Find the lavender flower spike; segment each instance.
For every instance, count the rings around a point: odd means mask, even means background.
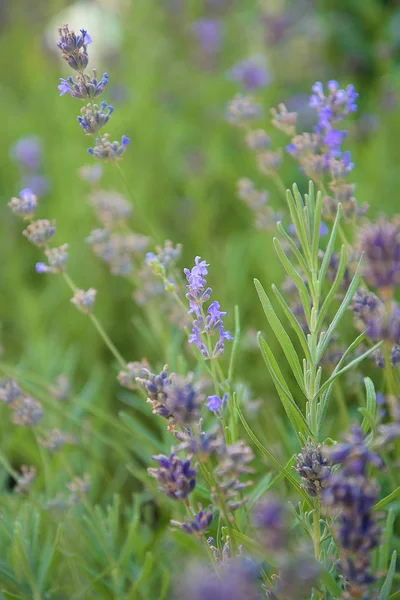
[[[109,141],[109,134],[106,134],[101,137],[101,139],[97,138],[96,141],[96,145],[92,148],[88,148],[88,153],[92,155],[96,158],[103,160],[106,162],[114,162],[121,158],[122,154],[125,152],[126,148],[130,142],[130,138],[123,135],[120,142],[116,141],[112,142]]]
[[[159,463],[159,468],[148,468],[149,475],[155,478],[159,484],[159,490],[164,493],[170,498],[177,500],[186,500],[195,487],[196,483],[197,470],[191,467],[190,460],[183,461],[177,456],[172,454],[168,457],[164,455],[158,455],[151,458]]]

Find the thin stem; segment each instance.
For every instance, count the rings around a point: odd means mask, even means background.
[[[118,350],[95,315],[89,313],[88,316],[104,342],[117,361],[124,370],[126,367],[126,362]],[[74,293],[76,292],[78,288],[68,274],[64,272],[62,273],[63,277],[67,284]]]
[[[318,502],[313,515],[313,538],[315,558],[318,561],[320,557],[320,506]]]

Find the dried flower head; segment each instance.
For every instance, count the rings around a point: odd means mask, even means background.
[[[272,118],[271,122],[273,126],[282,131],[289,136],[295,136],[296,132],[297,112],[290,112],[289,113],[284,103],[280,103],[277,108],[272,108],[271,110]]]
[[[35,214],[37,206],[37,197],[31,189],[28,188],[21,190],[19,198],[13,197],[8,204],[13,213],[21,217],[25,220],[32,220]]]
[[[192,518],[187,517],[183,523],[175,520],[170,521],[171,526],[175,527],[180,529],[186,533],[197,536],[208,529],[213,519],[212,508],[210,505],[207,509],[203,509],[201,505],[199,505],[199,512],[193,514]]]
[[[44,247],[53,236],[56,230],[55,221],[50,221],[46,219],[41,219],[30,223],[27,228],[23,231],[23,235],[33,244],[40,248]]]
[[[164,493],[170,498],[177,500],[186,500],[195,487],[196,483],[197,470],[191,467],[190,459],[183,461],[176,455],[170,453],[170,456],[160,455],[151,457],[159,463],[159,468],[149,468],[148,472],[150,476],[155,478],[159,485],[159,490]]]
[[[17,381],[11,378],[7,378],[0,381],[0,400],[4,402],[10,406],[13,406],[17,400],[21,397],[22,393]]]
[[[48,265],[42,262],[36,263],[36,271],[39,273],[61,273],[65,271],[68,258],[68,244],[63,244],[62,246],[49,249],[45,250],[45,254],[48,259]]]
[[[90,103],[85,107],[81,107],[81,116],[77,117],[79,124],[84,130],[87,135],[95,135],[103,126],[107,124],[114,110],[113,106],[107,104],[104,100],[99,107],[97,104],[91,105]]]
[[[260,116],[261,112],[259,105],[256,104],[251,96],[246,96],[236,95],[227,106],[227,118],[229,122],[240,127],[247,127],[250,122]]]
[[[22,465],[20,470],[21,474],[18,476],[14,490],[17,493],[24,494],[28,494],[32,485],[36,478],[37,474],[37,470],[34,466],[30,466]]]
[[[97,291],[93,288],[91,288],[86,291],[79,289],[75,292],[73,297],[71,301],[79,310],[85,314],[90,314],[92,311],[96,297]]]
[[[11,418],[12,423],[16,425],[27,426],[32,427],[38,424],[44,413],[41,403],[29,396],[22,396],[16,404],[12,404],[11,407],[13,410]]]
[[[120,159],[125,151],[127,147],[130,142],[130,138],[123,135],[120,142],[116,141],[110,142],[109,138],[109,134],[105,134],[100,138],[96,138],[96,144],[93,148],[89,148],[88,151],[91,154],[96,158],[103,160],[106,162],[114,162]]]
[[[358,240],[358,247],[364,254],[365,262],[364,278],[372,286],[380,289],[382,293],[386,290],[391,295],[390,290],[400,284],[400,220],[390,222],[382,218],[375,223],[369,223],[361,228]]]

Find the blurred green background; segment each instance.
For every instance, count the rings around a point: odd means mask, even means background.
[[[57,93],[58,78],[71,74],[56,50],[57,27],[67,22],[73,28],[87,27],[94,41],[89,48],[90,66],[109,73],[109,84],[102,97],[116,108],[108,127],[114,140],[125,134],[132,139],[121,166],[136,202],[166,240],[184,244],[180,268],[192,265],[194,256],[200,255],[211,264],[209,282],[228,315],[226,324],[233,328],[233,307],[239,304],[243,331],[263,328],[265,322],[251,281],[258,276],[267,288],[272,281],[281,282],[283,275],[273,252],[272,237],[255,230],[251,213],[236,196],[236,181],[244,176],[269,189],[271,205],[278,211],[283,209],[280,195],[258,174],[255,162],[243,143],[242,134],[225,120],[225,106],[240,87],[226,73],[238,61],[254,55],[263,55],[270,75],[270,83],[256,95],[265,112],[260,125],[268,127],[269,108],[284,100],[291,109],[298,107],[307,123],[307,100],[312,83],[335,78],[343,86],[353,81],[360,94],[358,117],[351,122],[346,148],[352,150],[359,201],[371,204],[370,216],[385,210],[397,213],[400,148],[397,137],[400,133],[399,99],[400,79],[400,3],[374,0],[311,1],[191,0],[108,0],[73,4],[58,0],[2,2],[1,9],[1,56],[0,95],[2,143],[0,147],[0,174],[1,220],[0,331],[4,362],[19,365],[49,382],[62,371],[72,375],[74,389],[79,392],[89,382],[95,382],[90,402],[119,411],[121,391],[115,381],[116,365],[89,322],[69,303],[70,293],[60,277],[36,274],[33,264],[42,259],[41,252],[21,238],[21,222],[10,213],[6,202],[21,189],[18,168],[10,156],[10,149],[23,135],[39,135],[44,149],[43,171],[51,186],[40,202],[39,217],[57,219],[57,243],[70,243],[69,272],[80,287],[99,289],[96,312],[127,361],[148,358],[154,366],[170,361],[167,353],[134,326],[142,311],[132,302],[130,282],[111,276],[106,266],[93,256],[84,239],[97,224],[87,200],[88,185],[77,176],[78,168],[95,160],[85,152],[91,141],[75,122],[82,102]],[[243,345],[238,372],[270,406],[278,404],[258,352]],[[194,23],[203,18],[219,20],[221,31],[220,49],[209,53],[193,31]],[[307,182],[287,155],[281,173],[287,187],[296,180],[304,191]],[[103,185],[124,192],[122,183],[112,165],[105,165]],[[271,132],[274,146],[284,145],[284,136]]]

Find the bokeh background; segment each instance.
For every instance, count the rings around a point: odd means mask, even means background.
[[[228,74],[235,63],[256,55],[263,61],[268,82],[255,94],[264,111],[260,124],[270,130],[274,148],[285,145],[285,137],[269,128],[269,109],[281,102],[299,113],[300,124],[310,131],[315,121],[307,106],[312,83],[336,78],[342,87],[353,82],[360,95],[358,114],[350,119],[346,148],[352,151],[358,203],[370,203],[369,218],[383,212],[398,213],[400,174],[400,1],[388,0],[102,0],[75,3],[62,0],[0,0],[0,103],[1,125],[0,164],[0,337],[2,374],[14,369],[25,376],[33,391],[46,388],[62,372],[70,378],[73,400],[66,408],[55,403],[46,405],[47,426],[62,427],[79,434],[84,452],[72,450],[67,457],[75,473],[91,472],[93,501],[105,506],[117,491],[126,499],[139,489],[152,452],[163,450],[164,423],[155,422],[143,400],[122,389],[116,381],[118,366],[87,318],[70,304],[70,291],[60,276],[37,274],[34,266],[43,256],[21,236],[21,222],[8,210],[7,201],[28,185],[15,158],[15,145],[26,136],[36,136],[43,155],[36,170],[42,190],[39,217],[57,219],[57,244],[69,242],[69,272],[80,288],[97,288],[96,313],[126,360],[148,359],[155,371],[168,362],[173,370],[184,372],[195,367],[189,353],[183,355],[184,335],[168,326],[166,313],[157,316],[168,332],[161,345],[148,313],[132,301],[132,285],[127,279],[115,277],[92,253],[85,240],[97,223],[87,199],[89,186],[77,173],[82,166],[95,163],[86,150],[92,144],[75,121],[82,103],[68,96],[59,97],[58,80],[70,74],[55,45],[58,27],[67,22],[73,29],[87,28],[94,42],[89,46],[90,66],[109,73],[109,84],[102,97],[116,108],[109,125],[114,140],[125,134],[132,139],[121,165],[137,209],[154,225],[161,238],[184,244],[179,268],[191,267],[196,254],[210,262],[209,284],[228,315],[225,323],[232,330],[235,304],[240,306],[242,340],[236,375],[246,381],[247,414],[258,435],[283,463],[298,449],[282,432],[285,426],[274,389],[255,343],[254,331],[265,329],[273,350],[280,356],[280,349],[267,328],[252,281],[257,276],[267,289],[284,278],[273,250],[272,235],[256,230],[252,213],[236,196],[236,180],[246,176],[267,189],[273,211],[285,211],[279,192],[259,175],[254,158],[245,147],[242,133],[226,121],[226,104],[243,87]],[[40,451],[27,429],[10,427],[8,407],[1,405],[0,446],[12,466],[41,463]],[[142,566],[149,538],[168,563],[169,541],[158,542],[161,526],[153,536],[155,522],[166,527],[170,516],[143,492],[141,521],[148,524],[137,543],[138,564]],[[55,496],[70,475],[57,455],[39,477],[48,497]],[[288,155],[280,172],[287,187],[296,181],[304,192],[307,182]],[[113,165],[105,165],[102,186],[124,193],[123,183]],[[71,553],[76,545],[90,549],[90,534],[81,538],[80,522],[70,528]],[[130,434],[117,415],[122,409],[132,416]],[[143,466],[141,478],[125,468],[130,459]],[[1,470],[2,492],[16,483]],[[17,510],[12,499],[8,500],[11,528]],[[130,225],[141,233],[141,222],[134,214]],[[182,535],[180,540],[192,551],[196,543]],[[96,574],[105,566],[94,561],[91,567]],[[6,535],[0,543],[9,546]]]
[[[240,133],[225,118],[226,104],[242,88],[228,73],[236,62],[256,55],[263,58],[269,81],[256,95],[265,112],[260,124],[267,126],[271,107],[282,101],[300,113],[300,122],[310,129],[314,123],[306,105],[312,83],[336,78],[342,87],[353,82],[360,94],[358,115],[351,120],[346,147],[352,151],[358,201],[370,203],[370,217],[382,211],[397,212],[400,177],[400,127],[399,104],[400,82],[400,2],[386,0],[297,0],[293,2],[281,0],[109,0],[75,3],[56,0],[4,2],[0,3],[0,102],[1,116],[0,175],[0,254],[0,332],[3,361],[50,382],[61,372],[68,374],[84,405],[107,409],[115,416],[129,401],[114,379],[118,368],[90,323],[69,303],[70,292],[60,277],[38,275],[33,266],[42,254],[21,237],[21,223],[7,209],[8,200],[26,186],[12,150],[23,136],[38,136],[44,154],[39,170],[47,188],[40,201],[40,216],[57,219],[57,243],[70,243],[69,272],[80,287],[99,289],[96,312],[123,355],[129,360],[149,359],[155,366],[177,360],[154,339],[142,310],[132,300],[132,286],[126,279],[113,277],[84,241],[97,222],[87,201],[88,185],[78,175],[78,169],[94,160],[86,151],[90,144],[75,120],[82,103],[68,96],[58,97],[58,78],[70,75],[56,48],[57,27],[65,23],[76,29],[86,27],[91,34],[90,65],[110,74],[104,98],[116,108],[109,126],[114,140],[125,134],[132,139],[121,166],[136,203],[164,238],[184,245],[180,267],[191,266],[197,254],[210,262],[210,286],[228,313],[227,324],[232,329],[234,305],[240,305],[243,339],[237,374],[251,384],[250,398],[262,398],[264,406],[256,420],[261,430],[273,440],[278,430],[270,417],[279,405],[255,344],[253,332],[266,326],[252,282],[256,276],[267,286],[284,278],[273,251],[272,237],[255,229],[251,212],[236,196],[236,181],[244,176],[269,189],[271,206],[277,211],[284,209],[278,192],[262,179]],[[21,435],[9,435],[3,430],[3,444],[19,464],[25,459]],[[304,191],[306,182],[291,159],[286,155],[281,175],[287,186],[296,181]],[[103,186],[124,192],[121,180],[112,165],[105,165]],[[272,131],[274,146],[284,145],[284,137]],[[84,409],[78,404],[72,410],[79,419]]]

